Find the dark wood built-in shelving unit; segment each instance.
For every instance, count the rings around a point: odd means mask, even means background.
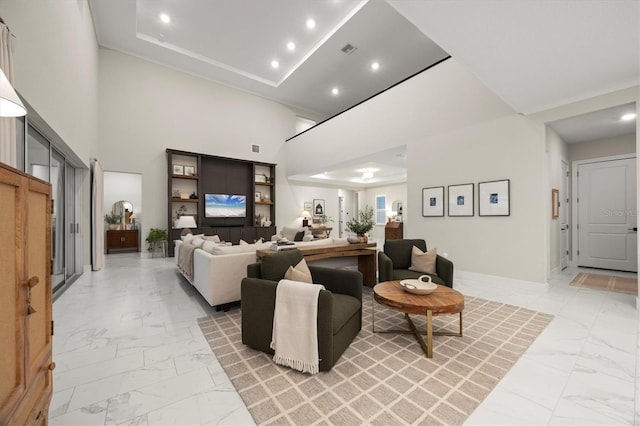
[[[186,209],[182,214],[195,216],[197,227],[193,232],[208,235],[218,235],[222,240],[238,244],[241,239],[250,243],[262,237],[268,240],[276,233],[275,208],[275,164],[228,158],[171,149],[167,149],[167,174],[168,178],[167,191],[167,226],[169,238],[169,256],[174,254],[173,240],[179,239],[182,230],[174,227],[174,223],[182,206]],[[222,194],[237,194],[246,195],[247,205],[246,218],[205,218],[204,195],[205,193]],[[259,214],[271,221],[271,226],[257,226],[255,218]],[[193,174],[174,174],[174,166],[178,166],[178,172],[186,170],[193,171]],[[180,198],[195,193],[197,198]],[[174,191],[181,195],[175,197]],[[271,182],[261,182],[267,179]],[[259,192],[260,199],[256,200]]]

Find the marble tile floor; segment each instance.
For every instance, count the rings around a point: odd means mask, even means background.
[[[108,255],[102,271],[84,273],[54,304],[55,335],[54,340],[54,394],[50,410],[50,423],[54,425],[164,425],[254,424],[252,418],[201,334],[195,319],[209,314],[224,315],[213,310],[186,281],[176,274],[174,258],[151,258],[147,253]],[[526,307],[555,315],[554,320],[495,389],[467,420],[467,424],[633,424],[634,416],[637,322],[636,297],[577,288],[567,285],[579,270],[573,269],[556,275],[545,285],[456,271],[456,288],[465,294]]]

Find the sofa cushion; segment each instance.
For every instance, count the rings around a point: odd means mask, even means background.
[[[191,243],[192,240],[197,237],[203,238],[204,236],[204,234],[195,234],[197,235],[191,234],[186,234],[188,235],[181,236],[181,240],[187,243]]]
[[[289,280],[298,281],[306,283],[313,283],[311,273],[304,258],[295,266],[290,266],[286,272],[284,278]]]
[[[220,243],[221,241],[218,235],[210,235],[202,237],[206,240],[209,240],[214,242],[216,243]]]
[[[305,235],[305,231],[303,230],[297,232],[293,240],[293,241],[298,242],[303,241],[304,235]]]
[[[284,226],[280,232],[280,233],[284,239],[285,238],[290,241],[294,241],[296,234],[302,229],[288,227]]]
[[[413,246],[412,250],[411,265],[408,269],[414,271],[422,272],[428,274],[432,274],[436,272],[436,265],[437,249],[433,248],[425,252],[414,246]]]
[[[205,241],[204,239],[200,237],[196,237],[191,240],[190,244],[194,245],[197,248],[201,248],[203,245]]]
[[[242,245],[235,245],[231,246],[223,245],[218,245],[212,249],[212,255],[219,255],[241,253],[254,252],[258,249],[262,249],[264,248],[262,244],[244,244]]]
[[[209,253],[213,254],[213,249],[219,245],[220,244],[215,242],[215,241],[208,239],[207,238],[204,242],[204,243],[201,248],[205,251]]]
[[[336,335],[349,320],[355,314],[360,311],[361,304],[357,298],[347,295],[335,293],[332,293],[333,301],[333,315],[332,319],[333,335]]]
[[[296,265],[303,259],[302,253],[296,249],[288,249],[264,256],[260,264],[261,278],[264,279],[274,281],[278,281],[283,278],[289,267]]]

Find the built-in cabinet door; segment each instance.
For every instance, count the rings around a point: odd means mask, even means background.
[[[0,310],[0,358],[2,363],[0,367],[0,424],[4,424],[10,413],[25,390],[24,375],[24,346],[25,324],[24,320],[25,310],[25,290],[17,284],[21,278],[22,271],[15,266],[20,264],[24,254],[24,246],[21,236],[17,230],[21,228],[22,210],[22,194],[20,186],[21,178],[0,168],[0,198],[3,203],[3,207],[0,211],[0,234],[4,240],[0,246],[0,268],[2,275],[0,282],[0,291],[2,303]]]
[[[3,201],[3,207],[0,211],[0,232],[4,240],[0,248],[0,272],[3,276],[0,286],[3,296],[0,300],[0,338],[2,342],[0,352],[0,424],[45,424],[52,392],[51,380],[53,367],[51,358],[52,346],[51,333],[52,308],[51,269],[51,194],[49,185],[29,178],[17,171],[13,172],[4,167],[0,167],[0,197]]]

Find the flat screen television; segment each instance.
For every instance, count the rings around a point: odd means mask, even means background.
[[[242,218],[246,217],[246,195],[226,194],[205,194],[204,198],[205,204],[205,218]]]

